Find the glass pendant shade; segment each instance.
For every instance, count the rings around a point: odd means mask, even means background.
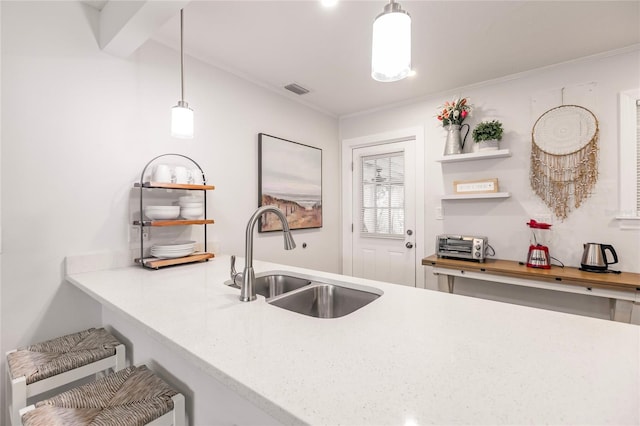
[[[411,70],[411,19],[408,13],[402,10],[399,4],[392,2],[385,7],[385,11],[376,18],[373,25],[372,60],[372,78],[377,81],[386,82],[398,81],[407,77]]]
[[[194,115],[193,110],[189,107],[187,103],[183,101],[179,101],[177,106],[172,107],[171,134],[173,137],[186,139],[190,139],[194,137]]]

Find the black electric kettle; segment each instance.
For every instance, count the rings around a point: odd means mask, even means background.
[[[611,245],[595,243],[587,243],[582,245],[584,249],[581,262],[581,270],[597,272],[607,272],[608,265],[618,263],[618,259],[616,251]],[[606,253],[607,249],[613,257],[613,262],[608,261]]]

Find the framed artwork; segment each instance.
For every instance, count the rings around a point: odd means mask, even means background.
[[[317,148],[265,134],[260,132],[259,136],[258,159],[258,172],[259,206],[272,205],[280,208],[285,215],[291,230],[299,229],[322,228],[322,150]],[[281,223],[275,214],[267,213],[260,218],[259,232],[277,231],[282,229]]]

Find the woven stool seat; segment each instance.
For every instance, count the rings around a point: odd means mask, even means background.
[[[21,348],[7,355],[9,371],[12,379],[24,376],[28,385],[33,383],[102,359],[112,356],[116,353],[116,346],[120,345],[119,341],[103,328],[92,328],[87,330],[71,334]]]
[[[23,414],[22,421],[25,426],[85,425],[98,426],[134,426],[146,424],[175,409],[173,397],[179,394],[145,366],[145,365],[129,367],[92,382],[70,390],[35,404],[35,408]]]

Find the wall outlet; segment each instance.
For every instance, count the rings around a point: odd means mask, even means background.
[[[443,220],[443,210],[442,206],[437,206],[435,209],[435,219],[438,220]]]
[[[150,238],[150,229],[146,228],[142,228],[138,226],[131,226],[129,232],[129,243],[133,243],[141,241],[140,240],[140,234],[142,231],[142,236],[144,241],[148,241]]]

